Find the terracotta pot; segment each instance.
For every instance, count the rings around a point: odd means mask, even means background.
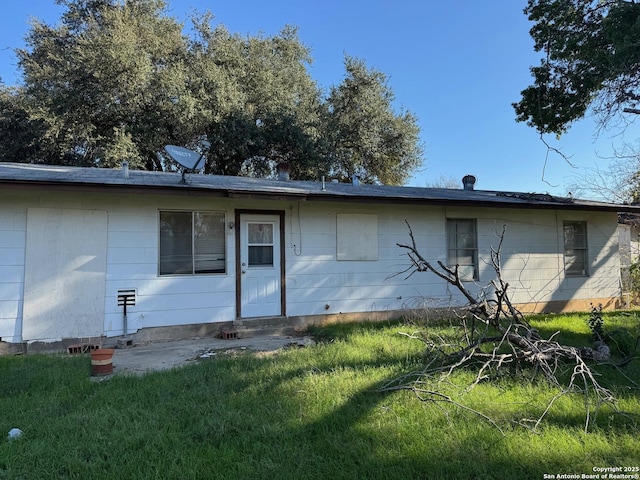
[[[108,375],[113,373],[113,361],[114,349],[106,348],[102,349],[91,350],[91,376]]]

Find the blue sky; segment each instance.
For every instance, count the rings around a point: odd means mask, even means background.
[[[527,0],[490,0],[485,2],[456,0],[441,2],[422,0],[280,0],[188,1],[169,0],[169,14],[188,24],[188,14],[210,10],[217,22],[242,35],[275,34],[286,24],[298,26],[300,39],[310,48],[314,61],[309,72],[324,90],[340,82],[344,76],[343,54],[364,59],[367,65],[385,73],[396,96],[396,107],[410,110],[418,117],[425,154],[425,165],[408,183],[413,186],[425,186],[443,177],[460,179],[467,174],[476,175],[478,189],[546,192],[563,195],[574,177],[595,166],[606,169],[610,156],[626,142],[634,143],[640,134],[637,124],[621,133],[617,130],[602,132],[595,138],[597,124],[591,117],[579,122],[560,139],[550,136],[545,140],[571,158],[572,167],[558,155],[550,154],[546,161],[547,150],[535,130],[516,122],[511,103],[519,100],[519,92],[530,84],[529,66],[539,62],[528,33],[530,24],[522,12]],[[63,10],[52,0],[7,1],[0,19],[0,77],[7,86],[20,81],[13,49],[21,47],[32,16],[54,25]]]

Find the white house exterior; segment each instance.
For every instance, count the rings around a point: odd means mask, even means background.
[[[221,327],[276,318],[298,325],[324,319],[383,318],[420,305],[443,307],[463,305],[463,297],[431,273],[393,276],[409,267],[409,259],[396,244],[409,242],[407,223],[412,227],[420,251],[427,259],[459,264],[476,291],[494,278],[489,256],[505,226],[501,271],[511,287],[512,299],[525,311],[585,310],[591,303],[614,307],[620,298],[620,265],[618,252],[617,215],[620,211],[640,213],[635,207],[528,194],[461,189],[434,189],[255,179],[191,174],[183,185],[180,174],[0,163],[0,342],[15,343],[74,341],[164,331],[210,334]],[[122,311],[125,296],[128,302],[126,322]]]

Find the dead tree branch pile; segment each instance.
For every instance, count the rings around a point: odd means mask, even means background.
[[[462,403],[452,387],[452,374],[459,369],[465,368],[475,373],[475,379],[463,389],[468,390],[481,382],[507,374],[519,373],[526,380],[541,375],[549,382],[558,387],[557,392],[532,419],[521,419],[519,423],[535,430],[549,412],[556,401],[566,394],[577,393],[583,394],[586,413],[585,432],[593,421],[599,408],[606,405],[618,413],[612,393],[601,385],[589,365],[597,352],[591,349],[582,349],[562,344],[555,340],[556,334],[548,339],[541,338],[538,331],[530,326],[523,314],[514,306],[509,297],[509,284],[503,278],[501,267],[501,251],[505,235],[505,226],[500,236],[497,248],[492,248],[490,262],[496,277],[477,296],[469,291],[462,278],[458,266],[450,267],[439,261],[434,265],[419,252],[411,226],[407,223],[411,243],[396,245],[405,250],[410,260],[410,267],[392,276],[404,275],[408,278],[418,272],[431,272],[455,288],[463,295],[467,302],[460,317],[461,335],[454,342],[431,336],[427,331],[409,336],[424,342],[426,348],[424,368],[394,379],[383,386],[383,390],[409,390],[414,392],[420,400],[434,402],[445,402],[475,413],[499,427],[489,416]]]

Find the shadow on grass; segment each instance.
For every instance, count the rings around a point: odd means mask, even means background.
[[[356,334],[364,332],[380,332],[388,329],[392,327],[400,327],[406,324],[402,319],[390,319],[392,320],[379,321],[367,323],[355,321],[353,322],[339,322],[322,326],[311,326],[307,328],[306,332],[320,342],[328,342],[334,340],[345,340]]]
[[[335,478],[389,479],[424,478],[542,478],[544,473],[589,473],[588,463],[637,458],[638,443],[618,438],[629,433],[627,424],[613,423],[590,437],[577,435],[583,420],[575,412],[558,410],[548,417],[550,431],[557,432],[551,442],[549,434],[532,435],[519,427],[507,430],[506,437],[474,415],[418,401],[410,392],[378,393],[382,381],[420,366],[420,352],[408,353],[384,336],[384,329],[398,327],[402,322],[375,324],[342,324],[330,330],[333,342],[264,358],[247,353],[234,357],[223,357],[174,370],[137,377],[117,376],[106,382],[89,383],[86,359],[70,361],[61,357],[27,357],[0,361],[0,382],[11,387],[0,392],[0,432],[16,426],[25,430],[25,440],[12,444],[0,442],[0,477],[15,478],[246,478],[310,479]],[[350,347],[350,341],[364,332],[382,332],[382,339],[369,344],[369,351]]]
[[[382,393],[376,391],[381,381],[372,381],[352,392],[345,392],[343,401],[337,402],[322,415],[312,419],[307,418],[295,407],[286,414],[291,418],[299,417],[287,434],[294,437],[300,460],[290,467],[293,478],[304,478],[311,470],[319,478],[336,475],[336,470],[344,473],[335,478],[352,478],[355,474],[360,478],[540,478],[545,472],[560,471],[574,462],[585,465],[584,453],[572,453],[534,441],[544,457],[539,458],[527,457],[512,447],[504,449],[501,445],[510,441],[495,429],[474,415],[452,409],[447,411],[434,404],[422,404],[413,398],[415,410],[430,411],[424,418],[416,418],[415,413],[405,416],[397,404],[397,398],[411,396],[408,392]],[[392,359],[388,357],[381,361],[337,361],[325,359],[298,369],[283,371],[270,376],[264,391],[266,397],[273,398],[285,383],[305,375],[330,375],[332,370],[351,369],[361,371],[385,365]],[[584,421],[584,412],[566,411],[560,409],[549,414],[545,422],[551,430],[557,429],[562,432],[573,428],[580,434]],[[624,435],[633,434],[634,426],[619,417],[608,419],[609,412],[602,410],[598,420],[603,434]],[[332,332],[331,338],[344,340],[363,329],[362,324],[339,327],[340,336]],[[633,458],[636,445],[609,448],[622,458]],[[399,426],[407,422],[415,422],[415,430],[408,432]],[[441,416],[434,426],[432,412]],[[521,435],[535,437],[517,427]],[[591,471],[589,465],[582,467],[585,474]],[[537,410],[538,415],[545,409],[542,403]],[[637,397],[637,393],[628,393],[627,397]],[[375,429],[364,427],[372,424],[378,425]],[[514,431],[507,429],[508,437]],[[255,383],[255,378],[246,385]]]

